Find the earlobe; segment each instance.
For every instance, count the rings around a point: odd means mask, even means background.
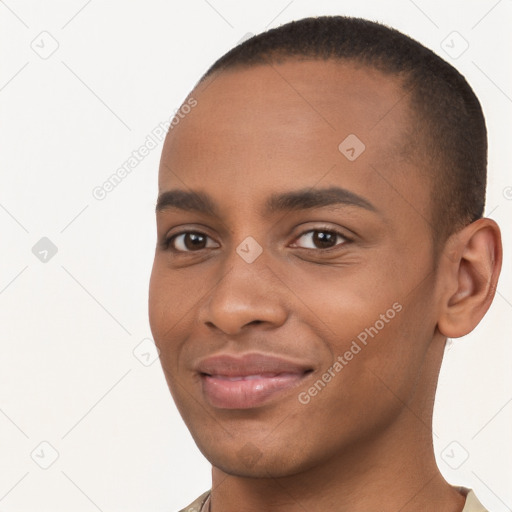
[[[502,247],[500,230],[498,226],[493,220],[485,218],[471,223],[448,240],[444,251],[440,278],[443,282],[438,327],[441,333],[448,338],[456,338],[466,335],[476,327],[487,311],[494,297],[502,262]]]

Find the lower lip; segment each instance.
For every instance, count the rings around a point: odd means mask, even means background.
[[[252,378],[247,380],[232,380],[201,374],[203,392],[207,400],[213,407],[227,409],[247,409],[261,406],[280,393],[295,387],[304,378],[305,374],[283,374],[271,377]]]

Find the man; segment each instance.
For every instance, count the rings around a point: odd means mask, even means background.
[[[482,218],[485,196],[487,146],[485,123],[479,103],[463,76],[434,53],[399,32],[373,22],[345,17],[321,17],[299,20],[251,38],[224,55],[206,73],[188,97],[196,102],[168,134],[161,159],[157,213],[158,240],[150,286],[149,311],[152,330],[171,394],[198,447],[212,465],[212,488],[184,511],[403,511],[474,512],[484,510],[472,491],[447,484],[437,467],[432,446],[432,409],[446,339],[466,335],[479,323],[493,300],[502,260],[500,231],[494,220]]]

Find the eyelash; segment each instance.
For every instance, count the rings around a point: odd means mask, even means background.
[[[323,253],[338,250],[342,246],[353,241],[353,239],[345,235],[345,234],[338,230],[326,227],[315,227],[317,228],[307,230],[299,234],[295,239],[298,240],[307,234],[316,232],[333,234],[343,239],[343,242],[339,243],[332,247],[322,249],[302,248],[311,251],[319,252]],[[185,231],[182,231],[171,236],[165,239],[163,243],[163,249],[179,254],[191,254],[206,249],[206,248],[195,251],[191,250],[178,250],[172,247],[171,246],[176,238],[182,235],[193,234],[205,237],[210,238],[208,235],[200,231],[189,230]]]

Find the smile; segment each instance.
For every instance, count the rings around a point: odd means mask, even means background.
[[[248,354],[240,357],[228,355],[215,356],[203,361],[199,366],[203,395],[207,403],[216,408],[227,409],[249,409],[264,405],[276,397],[297,386],[313,371],[310,366],[288,360],[260,354]]]
[[[264,404],[276,395],[297,386],[306,374],[281,374],[273,376],[257,375],[230,377],[215,375],[202,375],[202,389],[206,399],[214,407],[226,409],[245,409],[257,407]]]

